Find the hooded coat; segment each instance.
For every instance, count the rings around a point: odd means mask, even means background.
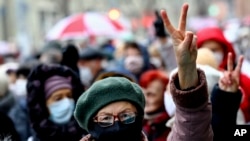
[[[140,52],[143,59],[143,66],[141,70],[138,74],[134,74],[137,80],[135,81],[139,81],[141,76],[144,72],[148,70],[153,69],[152,65],[150,63],[150,57],[148,51],[146,47],[138,44],[138,47]],[[120,64],[121,66],[117,69],[123,69],[121,70],[130,71],[125,68],[125,62],[124,64],[125,58],[123,58],[122,63]]]
[[[198,36],[197,42],[198,48],[201,48],[202,46],[206,41],[213,40],[221,44],[222,44],[224,52],[224,56],[222,61],[219,65],[219,68],[223,70],[226,69],[227,63],[227,55],[229,51],[230,53],[231,51],[232,55],[234,61],[236,59],[236,55],[232,45],[231,43],[227,41],[221,29],[216,27],[205,28],[197,32],[197,38]]]
[[[55,124],[49,120],[49,114],[48,110],[46,106],[46,102],[44,90],[44,84],[47,79],[53,75],[57,75],[65,77],[71,77],[73,98],[76,102],[78,98],[84,91],[80,80],[77,76],[77,74],[67,67],[58,65],[39,65],[31,72],[28,78],[28,82],[27,86],[28,96],[27,98],[28,102],[29,117],[30,117],[32,127],[36,133],[36,138],[38,138],[42,141],[51,141],[60,140],[75,141],[79,141],[85,132],[80,128],[75,120],[72,115],[71,120],[65,125],[60,125]]]
[[[232,54],[232,56],[235,63],[236,59],[236,55],[232,44],[228,41],[226,39],[221,29],[216,27],[208,27],[210,28],[205,28],[197,32],[197,38],[198,36],[197,42],[198,48],[201,48],[204,42],[205,43],[207,41],[212,40],[216,41],[223,45],[224,53],[223,61],[219,64],[219,69],[223,70],[227,69],[227,55],[230,51]],[[240,86],[242,89],[243,98],[240,108],[243,112],[245,120],[245,122],[250,122],[250,89],[249,85],[250,81],[250,78],[245,75],[246,74],[241,74],[240,77]]]

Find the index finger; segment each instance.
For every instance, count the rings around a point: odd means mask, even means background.
[[[170,34],[171,36],[172,34],[176,29],[172,26],[172,25],[169,19],[166,11],[165,10],[161,10],[161,16],[164,23],[165,27]]]
[[[227,61],[227,70],[230,72],[234,71],[233,70],[233,59],[231,51],[229,54],[228,52]]]

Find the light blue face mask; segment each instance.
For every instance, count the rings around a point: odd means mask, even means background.
[[[50,117],[49,119],[53,122],[57,124],[64,124],[68,122],[71,118],[72,117],[75,105],[75,103],[73,99],[69,98],[65,98],[61,100],[53,103],[50,105],[48,107],[50,113]]]

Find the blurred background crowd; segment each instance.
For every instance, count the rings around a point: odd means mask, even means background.
[[[197,61],[198,66],[204,70],[207,77],[209,94],[222,75],[221,71],[226,69],[227,52],[232,52],[235,62],[241,54],[245,56],[242,69],[241,86],[243,96],[237,116],[237,124],[248,124],[250,120],[250,91],[249,87],[250,81],[250,9],[248,8],[250,1],[246,0],[154,0],[31,0],[0,0],[0,99],[0,111],[12,119],[17,132],[22,140],[25,141],[39,131],[34,122],[39,114],[28,114],[28,109],[37,108],[33,103],[38,101],[30,87],[27,92],[26,85],[34,79],[43,80],[47,76],[46,71],[51,69],[34,70],[44,72],[37,76],[34,74],[33,78],[28,77],[31,71],[39,64],[55,64],[70,67],[81,81],[83,91],[88,89],[95,81],[112,76],[122,76],[140,85],[143,89],[146,98],[145,119],[151,122],[145,122],[144,129],[150,141],[157,141],[164,140],[171,129],[175,106],[171,97],[168,85],[172,74],[176,71],[176,63],[171,40],[165,29],[159,14],[160,9],[167,9],[171,20],[176,24],[180,15],[179,10],[183,2],[188,2],[190,6],[188,18],[187,29],[197,33],[198,38],[197,45],[199,49]],[[31,129],[30,118],[35,127]],[[158,132],[161,136],[155,133],[156,127]],[[63,72],[62,68],[58,73]]]
[[[135,1],[131,0],[127,1],[118,0],[104,0],[100,1],[94,0],[89,1],[87,0],[40,0],[36,1],[28,0],[0,0],[0,30],[1,48],[8,46],[15,46],[7,51],[1,51],[1,55],[5,52],[14,52],[18,50],[22,56],[28,56],[39,51],[47,40],[57,38],[57,37],[46,36],[53,28],[56,23],[63,18],[77,13],[96,12],[99,14],[107,14],[111,19],[120,21],[124,28],[131,32],[121,35],[124,38],[128,37],[132,31],[133,38],[139,39],[142,42],[147,42],[145,40],[153,38],[153,33],[152,24],[155,17],[155,10],[158,10],[162,8],[167,9],[170,13],[170,17],[176,24],[178,19],[176,15],[180,14],[178,10],[183,2],[189,2],[192,6],[189,12],[189,22],[188,27],[191,29],[196,30],[205,26],[212,25],[218,25],[224,28],[228,38],[233,42],[241,42],[245,47],[248,41],[242,41],[248,34],[248,29],[243,28],[249,26],[249,7],[248,9],[249,2],[246,0],[236,1],[238,0],[212,0],[208,1],[190,0],[179,0],[173,1],[169,0],[145,1],[141,0]],[[95,18],[90,21],[94,22]],[[91,23],[94,27],[96,26],[92,23]]]

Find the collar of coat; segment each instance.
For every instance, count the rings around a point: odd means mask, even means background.
[[[148,141],[147,137],[143,131],[142,133],[142,140],[140,141]],[[79,141],[95,141],[94,139],[90,140],[88,139],[90,138],[87,138],[86,136],[84,137]]]

